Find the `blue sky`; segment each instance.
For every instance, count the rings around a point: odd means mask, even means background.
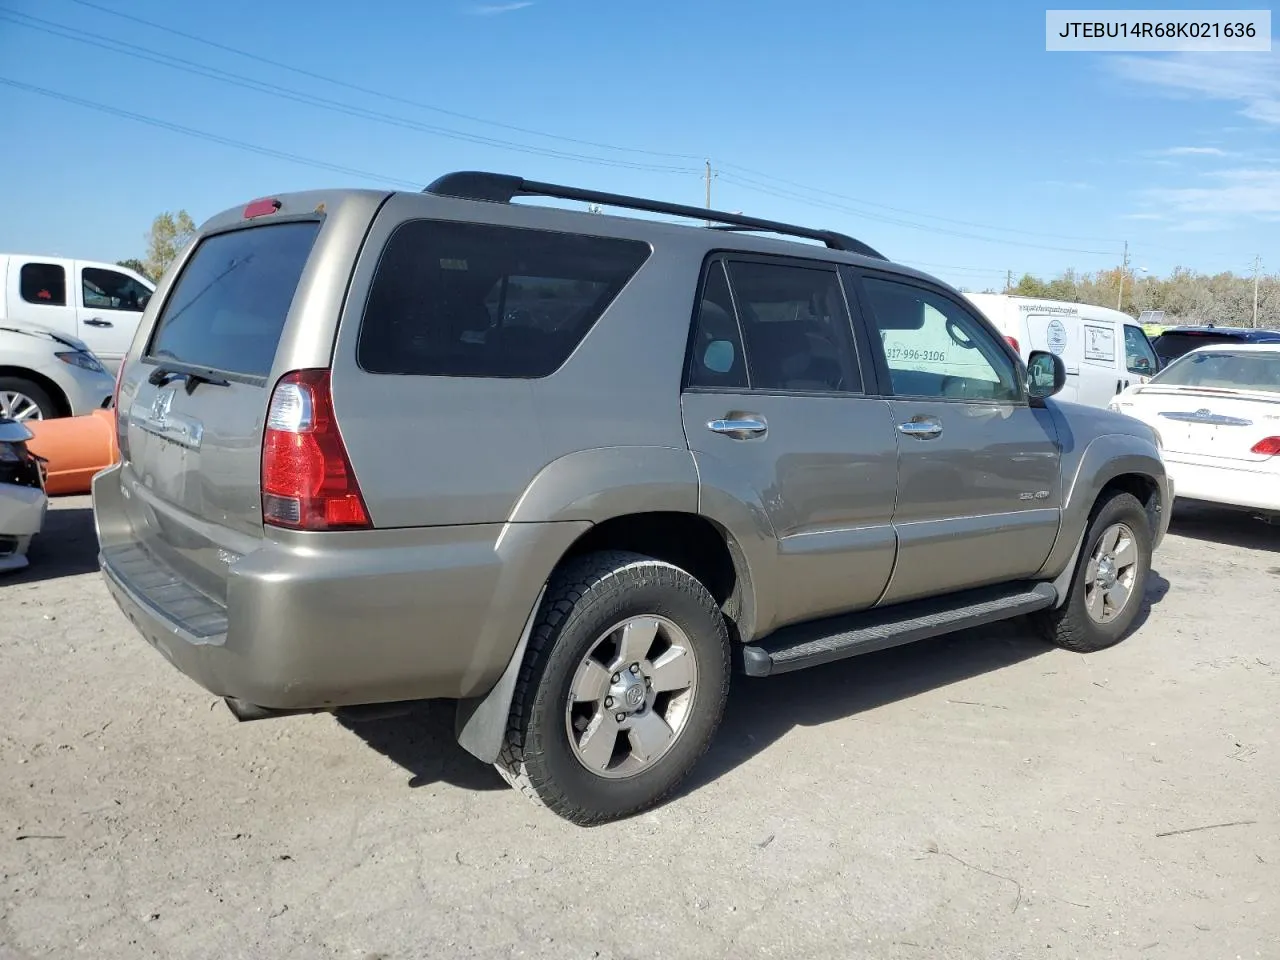
[[[448,0],[337,2],[333,0],[230,0],[208,5],[159,0],[0,0],[0,79],[337,167],[343,172],[259,154],[0,83],[6,146],[0,153],[0,249],[111,260],[142,255],[149,220],[160,210],[186,208],[197,220],[270,192],[338,185],[422,185],[449,169],[486,169],[693,204],[704,202],[703,158],[712,159],[714,206],[850,232],[888,254],[970,289],[1000,286],[1006,269],[1043,275],[1116,266],[1127,238],[1134,266],[1162,275],[1176,265],[1244,273],[1260,253],[1267,271],[1280,272],[1275,230],[1280,214],[1280,54],[1125,55],[1044,52],[1044,2],[854,4],[843,0],[779,3]],[[310,72],[306,75],[234,53],[235,49]],[[219,79],[173,68],[171,58]]]

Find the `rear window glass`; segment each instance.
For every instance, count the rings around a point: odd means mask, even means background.
[[[1156,338],[1153,345],[1158,355],[1165,363],[1175,359],[1196,348],[1220,344],[1228,344],[1241,342],[1240,338],[1229,335],[1211,334],[1166,333]]]
[[[1280,347],[1274,351],[1259,352],[1247,351],[1208,351],[1184,356],[1153,379],[1153,383],[1205,388],[1234,389],[1280,393]]]
[[[149,358],[168,360],[245,376],[265,377],[270,371],[290,305],[321,224],[309,221],[253,227],[212,236],[201,242],[180,276],[162,311],[150,346]]]
[[[390,238],[378,265],[364,313],[357,351],[360,366],[371,373],[427,376],[537,378],[552,374],[566,359],[649,255],[650,247],[644,242],[490,225],[421,220],[404,223]]]

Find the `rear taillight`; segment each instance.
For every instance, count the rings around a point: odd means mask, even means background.
[[[275,526],[309,530],[368,528],[372,525],[333,414],[329,371],[324,368],[291,372],[280,379],[272,394],[264,433],[262,463],[262,506],[264,523]]]
[[[1007,336],[1005,338],[1007,342],[1013,349],[1016,353],[1020,353],[1020,346],[1018,341],[1015,337]]]
[[[1280,436],[1271,436],[1261,440],[1251,448],[1251,453],[1267,456],[1273,456],[1280,455]]]

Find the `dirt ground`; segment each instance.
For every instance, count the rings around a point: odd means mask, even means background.
[[[457,957],[640,958],[1195,958],[1280,957],[1280,529],[1228,514],[1183,511],[1156,561],[1141,629],[1117,649],[1085,657],[1048,649],[1018,624],[961,635],[770,680],[738,681],[719,738],[687,789],[669,805],[630,821],[585,831],[533,808],[450,741],[444,711],[348,727],[322,715],[238,724],[222,704],[183,678],[131,631],[99,580],[88,498],[57,502],[29,571],[0,585],[0,958],[341,958],[347,960]]]

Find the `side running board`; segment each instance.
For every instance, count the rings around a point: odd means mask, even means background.
[[[1058,597],[1054,587],[1047,583],[1015,583],[969,591],[784,627],[757,643],[743,647],[743,665],[746,675],[760,677],[788,672],[1023,615],[1051,607]]]

